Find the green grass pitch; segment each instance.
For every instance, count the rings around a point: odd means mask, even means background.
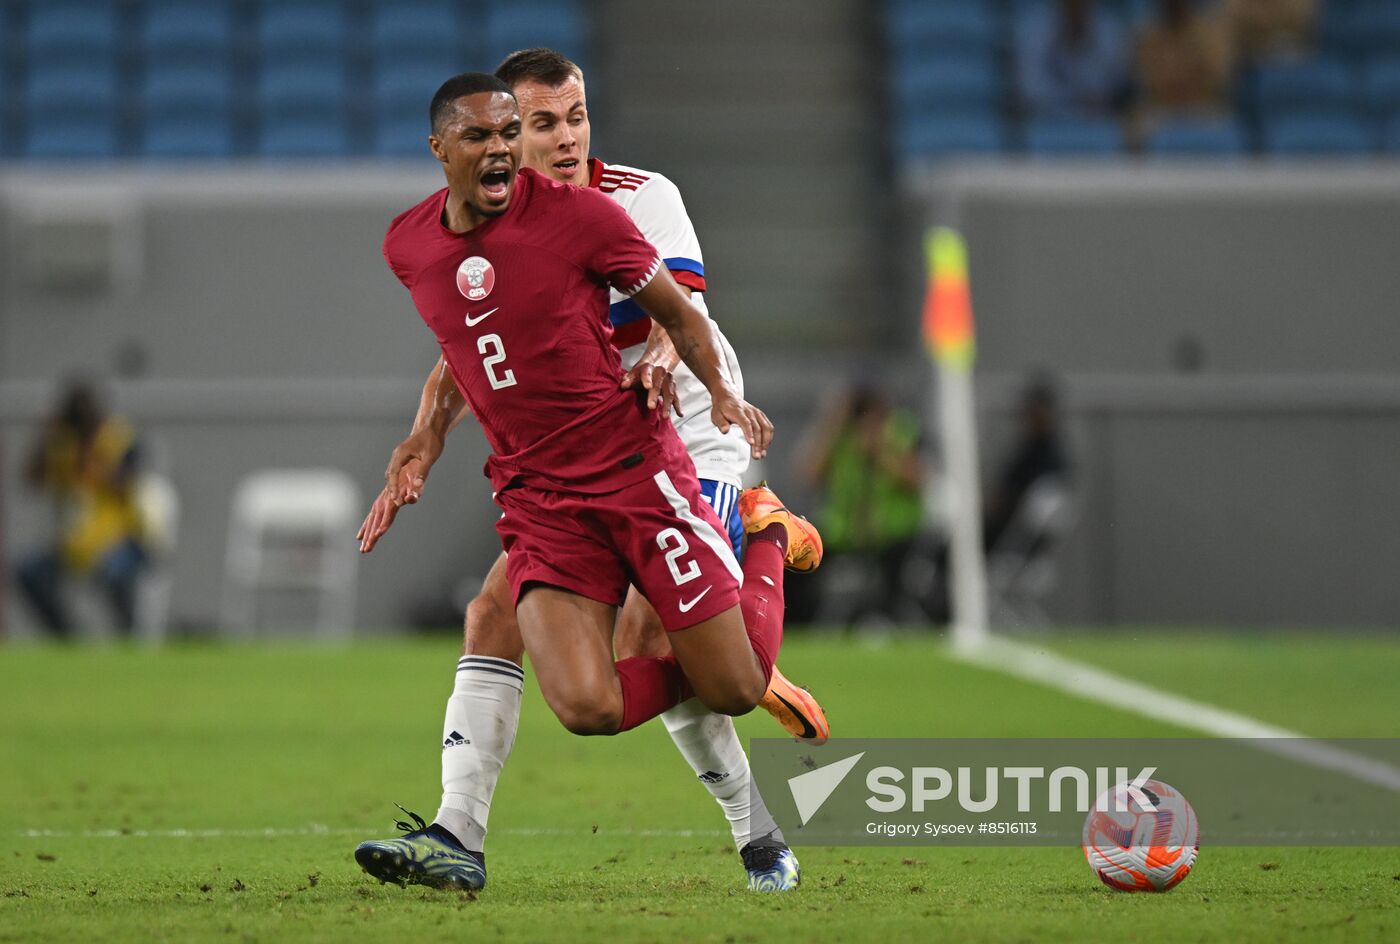
[[[1167,895],[1123,895],[1100,886],[1077,849],[799,848],[804,886],[783,897],[750,894],[721,816],[656,724],[613,739],[582,739],[563,732],[530,686],[517,746],[496,796],[488,845],[490,885],[478,896],[379,885],[360,872],[349,855],[359,839],[393,834],[394,800],[430,816],[436,807],[439,727],[457,653],[447,638],[326,650],[305,646],[70,649],[14,646],[0,649],[0,942],[462,940],[595,941],[1025,941],[1046,940],[1319,941],[1400,939],[1400,849],[1203,849],[1194,875]],[[1112,710],[950,660],[932,638],[910,637],[879,648],[794,634],[784,650],[782,666],[823,698],[836,736],[1175,736],[1195,733],[1171,723]],[[1400,721],[1394,694],[1400,647],[1383,637],[1264,637],[1147,633],[1054,640],[1053,648],[1128,674],[1150,664],[1156,685],[1323,736],[1396,736]],[[777,728],[761,712],[740,721],[744,736],[773,736]]]

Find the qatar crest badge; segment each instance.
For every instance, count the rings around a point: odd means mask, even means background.
[[[487,297],[492,291],[495,281],[495,271],[491,263],[482,256],[470,256],[462,261],[457,270],[456,283],[461,294],[471,301],[479,301]]]

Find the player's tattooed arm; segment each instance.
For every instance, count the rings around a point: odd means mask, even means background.
[[[764,412],[741,398],[722,368],[722,356],[715,326],[683,293],[668,271],[663,267],[652,280],[634,296],[643,309],[667,331],[680,358],[710,392],[713,401],[711,419],[722,432],[726,432],[736,424],[743,433],[755,459],[765,456],[774,431],[772,425]]]

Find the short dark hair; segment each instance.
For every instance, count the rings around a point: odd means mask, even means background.
[[[556,86],[574,77],[583,82],[583,73],[580,67],[562,54],[552,49],[541,47],[518,50],[505,58],[495,71],[495,76],[506,83],[512,88],[522,81],[533,80],[548,86]]]
[[[433,97],[430,107],[430,123],[433,130],[437,131],[440,121],[447,115],[455,101],[459,98],[470,95],[489,92],[501,92],[514,97],[511,87],[499,78],[491,74],[476,72],[467,72],[452,77],[442,84]]]

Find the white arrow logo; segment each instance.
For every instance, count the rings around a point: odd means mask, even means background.
[[[842,782],[863,756],[865,751],[845,759],[789,779],[788,784],[800,817],[800,825],[805,826]]]

